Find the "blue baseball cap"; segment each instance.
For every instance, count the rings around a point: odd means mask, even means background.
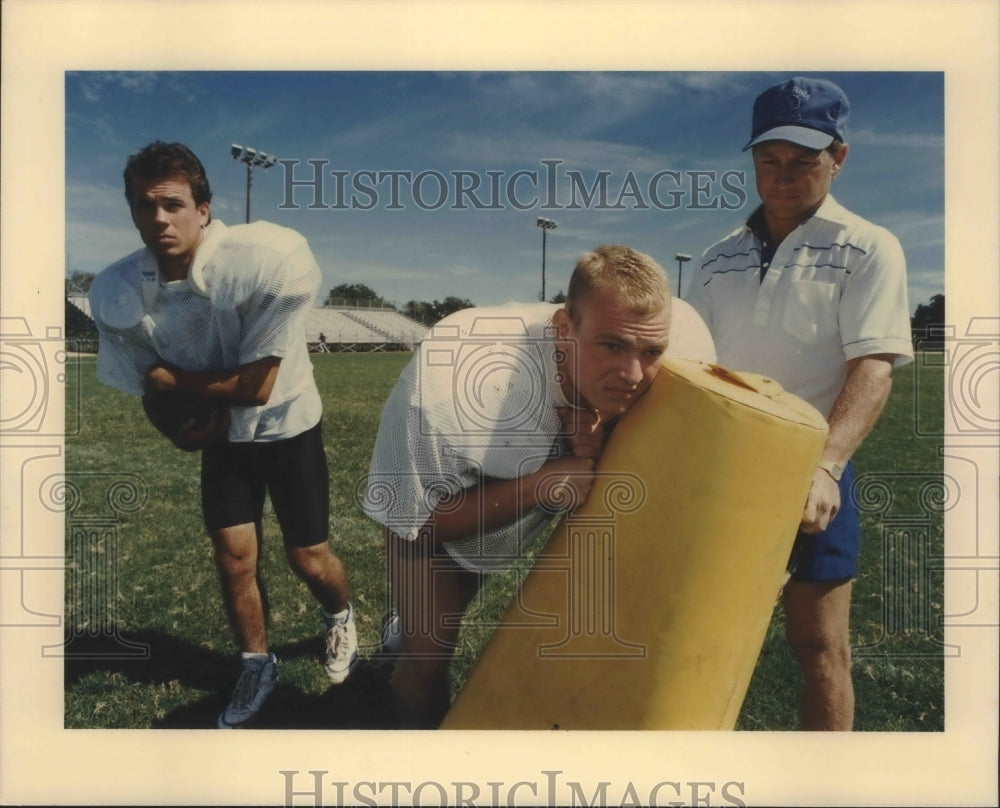
[[[846,142],[846,127],[849,115],[849,101],[839,86],[827,80],[795,77],[767,89],[756,98],[753,109],[751,138],[743,152],[763,141],[784,140],[812,149],[820,150],[828,147],[836,137]]]

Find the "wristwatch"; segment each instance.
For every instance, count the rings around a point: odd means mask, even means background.
[[[842,466],[832,461],[823,461],[818,464],[818,468],[822,469],[828,473],[836,483],[840,481],[844,470]]]

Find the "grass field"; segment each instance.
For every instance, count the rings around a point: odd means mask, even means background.
[[[136,400],[97,383],[93,357],[83,357],[79,384],[66,389],[68,405],[81,413],[79,432],[67,437],[67,628],[65,722],[67,728],[202,728],[211,727],[234,682],[237,651],[220,603],[211,551],[199,517],[199,456],[175,450],[148,425]],[[943,582],[932,563],[943,555],[943,516],[939,509],[942,462],[938,449],[944,390],[941,369],[919,363],[897,372],[893,395],[881,422],[856,458],[865,538],[852,615],[858,731],[942,731],[944,726],[942,632]],[[350,572],[363,655],[372,651],[385,600],[384,565],[380,529],[363,514],[358,504],[382,405],[409,354],[331,354],[312,357],[325,407],[324,431],[330,470],[333,543]],[[282,660],[280,685],[254,725],[273,728],[382,728],[392,726],[385,666],[366,662],[340,687],[331,688],[318,661],[322,645],[318,606],[286,567],[275,520],[266,512],[263,572],[269,589],[271,645]],[[798,672],[782,638],[782,613],[777,608],[737,728],[745,730],[787,730],[795,727]],[[517,584],[516,573],[493,576],[487,584],[484,615],[463,633],[461,652],[453,666],[453,687],[458,690],[490,632],[481,625],[501,616]]]

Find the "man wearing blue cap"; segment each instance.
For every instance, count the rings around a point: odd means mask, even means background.
[[[828,80],[793,78],[763,91],[754,104],[750,148],[761,204],[741,227],[703,253],[690,301],[711,328],[721,365],[766,375],[817,407],[830,421],[829,435],[807,500],[789,566],[790,578],[783,591],[787,638],[805,678],[800,708],[800,729],[849,730],[853,726],[854,697],[850,671],[849,611],[852,581],[856,577],[861,525],[850,494],[854,473],[850,458],[874,425],[889,395],[892,369],[912,360],[904,255],[894,235],[843,208],[830,194],[831,184],[845,165],[849,101],[841,89]]]

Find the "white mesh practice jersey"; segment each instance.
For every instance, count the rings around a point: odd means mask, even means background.
[[[322,277],[306,241],[295,231],[264,222],[228,227],[215,220],[207,228],[186,279],[166,282],[160,275],[154,255],[147,249],[139,250],[107,268],[95,278],[90,291],[90,304],[100,336],[97,373],[100,381],[130,394],[142,395],[145,371],[160,360],[188,371],[225,371],[265,357],[281,357],[278,375],[268,404],[256,407],[232,406],[229,440],[238,442],[275,440],[293,437],[319,422],[323,408],[314,381],[304,331],[304,317],[313,304]]]
[[[373,519],[407,540],[415,539],[441,501],[489,478],[510,479],[537,471],[548,458],[567,453],[560,435],[559,407],[570,406],[560,387],[552,316],[559,306],[542,303],[462,310],[441,321],[427,336],[401,375],[384,408],[369,471],[364,510]],[[443,546],[466,569],[488,572],[507,568],[554,518],[541,507],[528,510],[516,523]],[[688,305],[675,299],[670,335],[691,332],[676,340],[682,356],[712,362],[716,355],[706,326]]]

